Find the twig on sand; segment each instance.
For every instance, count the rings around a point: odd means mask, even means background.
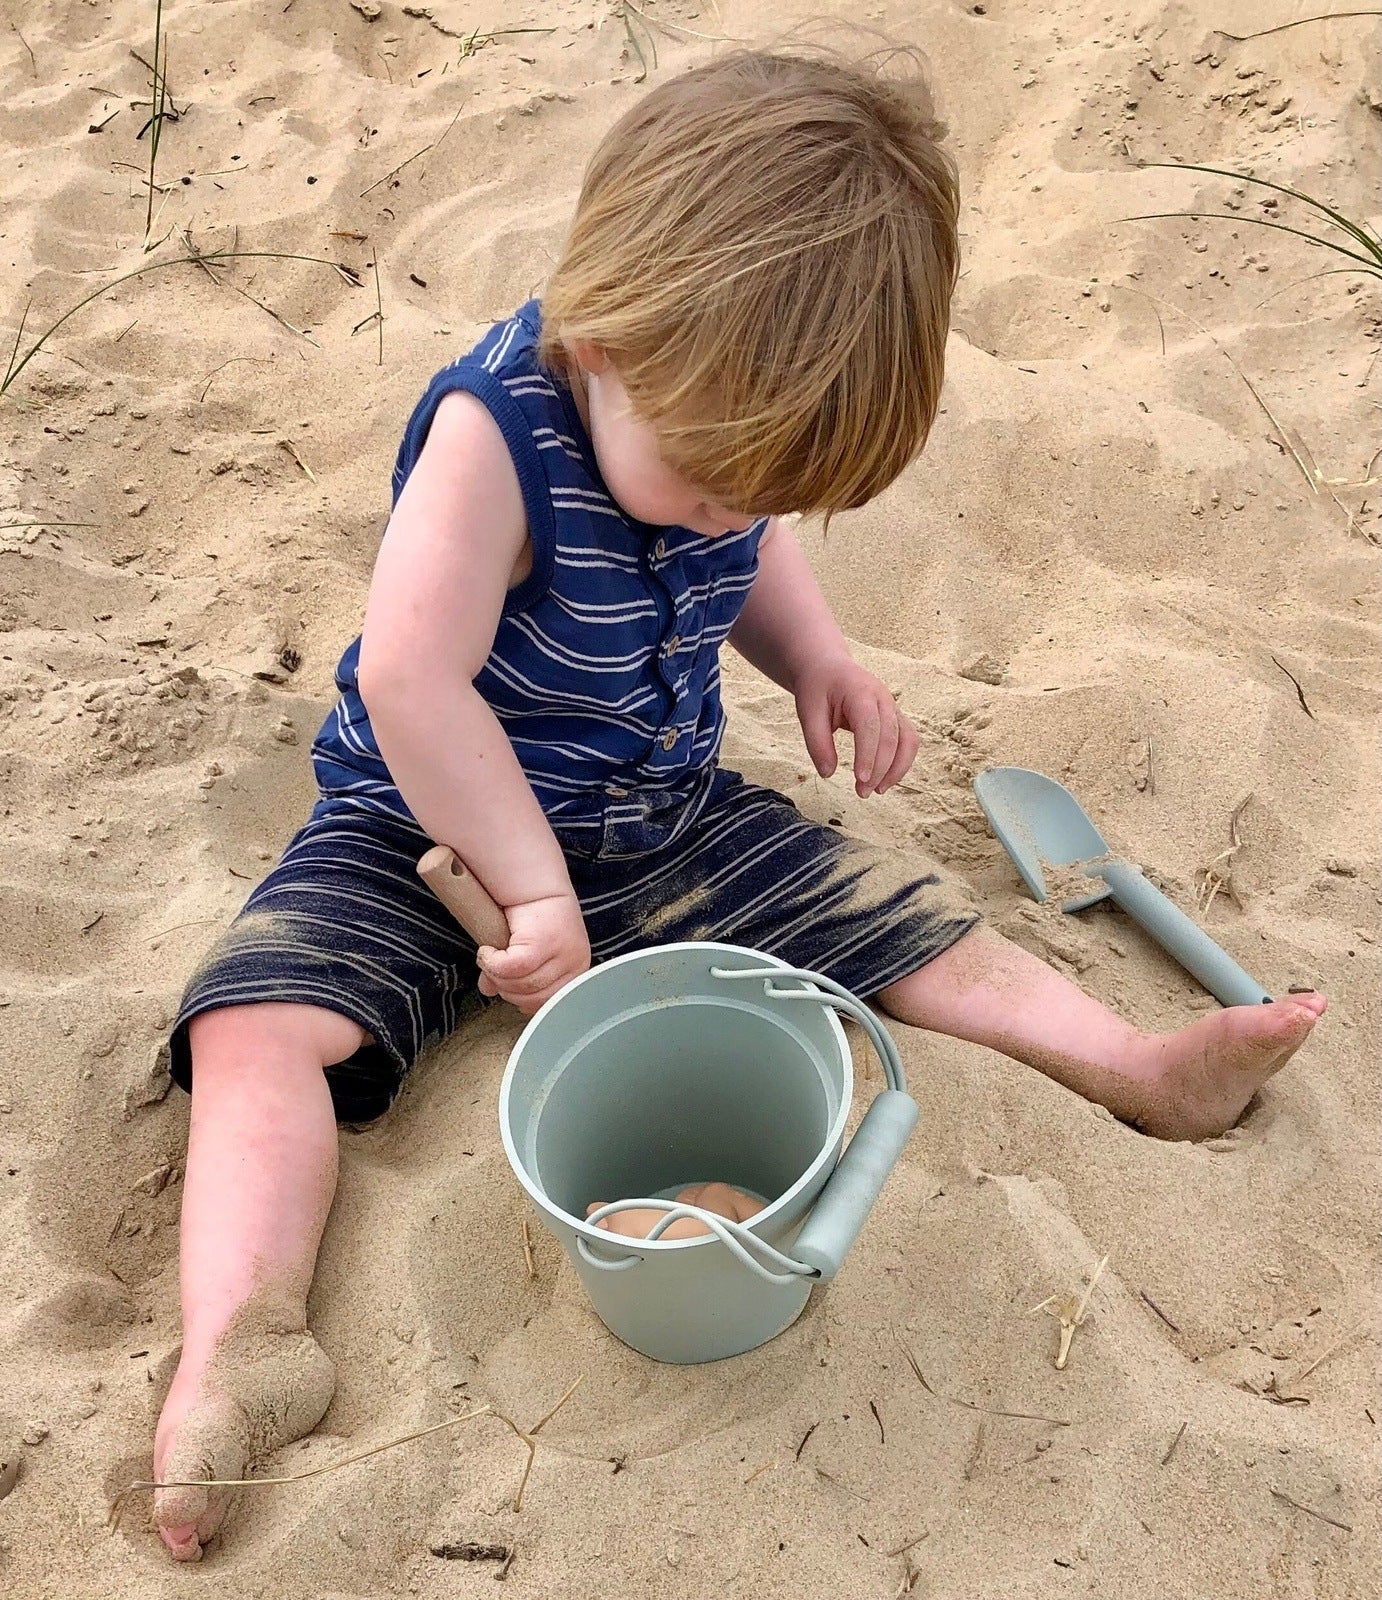
[[[1170,1462],[1181,1442],[1188,1427],[1188,1419],[1182,1422],[1176,1434],[1161,1459],[1160,1465],[1164,1467]]]
[[[917,1545],[929,1537],[930,1529],[924,1529],[907,1542],[900,1546],[884,1552],[888,1559],[893,1559],[904,1556]]]
[[[282,1476],[232,1480],[210,1479],[184,1480],[134,1480],[116,1495],[106,1522],[112,1528],[118,1526],[128,1497],[136,1491],[180,1487],[205,1488],[251,1488],[300,1482],[331,1473],[398,1446],[484,1416],[492,1416],[506,1424],[526,1445],[529,1456],[511,1507],[516,1512],[521,1509],[522,1498],[536,1453],[536,1435],[569,1400],[583,1380],[583,1375],[576,1378],[554,1406],[526,1431],[505,1415],[486,1405],[379,1444],[340,1460],[326,1463],[299,1473]]]
[[[382,309],[382,297],[378,261],[379,252],[376,247],[372,264],[373,273],[376,292],[376,310],[378,321],[378,365],[382,367],[384,362],[384,315]]]
[[[1274,1487],[1269,1490],[1274,1498],[1298,1510],[1314,1517],[1334,1527],[1350,1533],[1354,1530],[1351,1524],[1337,1519],[1318,1509],[1302,1503],[1283,1491]]]
[[[503,1562],[510,1559],[512,1547],[504,1544],[483,1544],[471,1541],[444,1541],[429,1546],[432,1555],[441,1559],[469,1562]]]
[[[1288,677],[1295,687],[1300,706],[1312,720],[1316,720],[1315,715],[1308,704],[1299,680],[1273,653],[1270,658],[1277,667]]]
[[[12,28],[28,55],[31,63],[31,73],[37,77],[37,66],[33,50],[16,24],[12,23]]]
[[[1230,845],[1213,858],[1201,871],[1196,893],[1197,906],[1202,917],[1206,915],[1220,892],[1226,892],[1241,908],[1241,901],[1233,883],[1231,862],[1244,845],[1239,828],[1241,816],[1255,795],[1250,791],[1238,804],[1230,815],[1229,824]]]
[[[1143,1290],[1139,1290],[1139,1296],[1150,1309],[1174,1332],[1180,1333],[1180,1328],[1162,1308]]]
[[[538,1278],[528,1220],[524,1218],[521,1222],[522,1244],[524,1258],[528,1279],[533,1280]]]
[[[1095,1269],[1081,1298],[1077,1302],[1072,1295],[1060,1307],[1061,1330],[1059,1347],[1055,1362],[1056,1370],[1061,1371],[1066,1367],[1075,1331],[1082,1326],[1086,1318],[1090,1299],[1110,1256],[1106,1253]]]
[[[302,457],[293,441],[287,438],[281,438],[278,442],[280,448],[284,450],[294,461],[310,481],[315,484],[317,480],[315,475]]]
[[[1082,1325],[1086,1317],[1089,1300],[1109,1258],[1106,1254],[1096,1268],[1082,1296],[1078,1298],[1073,1294],[1063,1298],[1057,1294],[1053,1294],[1028,1310],[1028,1316],[1056,1305],[1061,1325],[1060,1341],[1055,1362],[1056,1371],[1065,1369],[1075,1330]]]

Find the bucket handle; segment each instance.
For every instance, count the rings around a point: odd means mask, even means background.
[[[880,1057],[887,1087],[873,1102],[814,1206],[796,1242],[797,1257],[786,1255],[752,1232],[751,1227],[693,1205],[659,1198],[627,1199],[606,1204],[587,1219],[591,1224],[624,1210],[653,1208],[665,1211],[646,1238],[655,1242],[676,1219],[689,1218],[701,1222],[745,1265],[770,1284],[785,1284],[798,1277],[829,1280],[835,1275],[868,1216],[917,1119],[917,1106],[906,1091],[905,1072],[894,1041],[872,1012],[850,990],[823,975],[806,970],[776,967],[710,968],[712,977],[731,980],[762,980],[765,995],[775,999],[811,1000],[848,1015],[860,1024]],[[590,1266],[609,1271],[625,1270],[645,1259],[635,1252],[612,1259],[596,1255],[579,1233],[575,1242],[581,1258]],[[785,989],[773,980],[796,979],[806,987]]]
[[[665,1199],[625,1199],[609,1203],[590,1215],[587,1221],[594,1225],[608,1216],[630,1209],[665,1208],[665,1213],[645,1237],[655,1242],[675,1221],[686,1218],[701,1222],[745,1265],[767,1281],[776,1284],[789,1283],[795,1276],[810,1277],[819,1275],[814,1267],[794,1260],[751,1232],[745,1225],[694,1205]],[[606,1270],[623,1270],[640,1262],[644,1258],[636,1253],[613,1260],[597,1256],[579,1234],[576,1243],[582,1259],[592,1266]],[[773,1265],[783,1269],[774,1272]]]
[[[711,976],[729,980],[762,979],[764,994],[775,999],[812,1000],[848,1015],[861,1026],[880,1058],[888,1088],[906,1093],[905,1072],[895,1043],[870,1009],[846,987],[821,974],[806,970],[774,967],[731,968],[711,967]],[[793,989],[779,987],[774,981],[787,978],[798,980],[809,987]]]

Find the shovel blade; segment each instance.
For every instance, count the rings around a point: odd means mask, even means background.
[[[1060,784],[1038,772],[1015,767],[997,767],[978,774],[973,781],[974,793],[996,837],[1003,845],[1035,899],[1042,903],[1049,897],[1043,867],[1078,866],[1108,855],[1110,849],[1074,796]],[[1089,891],[1063,901],[1063,911],[1078,911],[1108,897],[1111,891],[1101,879],[1092,878]]]

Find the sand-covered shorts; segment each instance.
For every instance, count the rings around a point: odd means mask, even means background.
[[[659,817],[655,803],[628,805],[595,854],[561,840],[596,962],[642,947],[689,940],[725,941],[770,953],[795,966],[819,971],[867,998],[925,964],[955,942],[978,920],[952,886],[897,854],[805,818],[787,798],[719,768],[694,819]],[[386,1112],[417,1056],[449,1034],[479,1003],[474,943],[416,874],[416,861],[433,843],[414,823],[333,798],[323,800],[189,981],[171,1037],[172,1076],[184,1089],[192,1086],[187,1024],[199,1013],[240,1003],[297,1002],[327,1008],[354,1020],[373,1037],[354,1056],[326,1071],[338,1121],[367,1122]]]

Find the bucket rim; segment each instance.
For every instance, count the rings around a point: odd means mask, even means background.
[[[609,970],[647,958],[654,953],[702,951],[746,957],[754,965],[769,965],[785,971],[797,971],[783,959],[753,948],[716,941],[681,941],[634,950],[592,966],[548,999],[528,1021],[509,1054],[501,1084],[498,1111],[502,1143],[512,1171],[531,1199],[542,1209],[592,1243],[622,1247],[628,1254],[666,1254],[708,1246],[724,1247],[713,1234],[687,1239],[638,1240],[612,1234],[564,1211],[531,1180],[511,1134],[509,1108],[518,1059],[527,1040],[548,1012],[579,986]],[[826,1021],[840,1052],[843,1069],[840,1104],[815,1159],[790,1187],[742,1226],[750,1232],[771,1223],[813,1183],[823,1169],[837,1161],[852,1103],[853,1091],[852,1053],[837,1011],[825,1005]]]

